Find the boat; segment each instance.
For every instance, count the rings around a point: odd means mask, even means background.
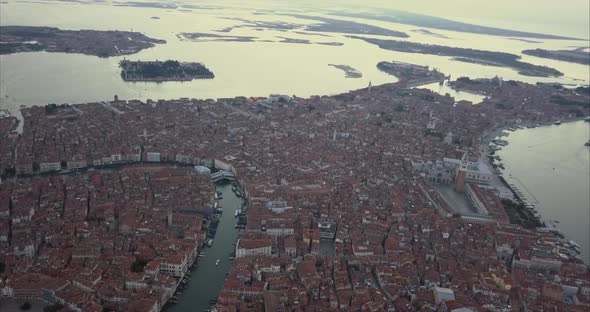
[[[558,125],[562,124],[562,122],[558,120],[558,121],[555,122],[554,125]]]
[[[237,217],[239,213],[239,212],[237,209],[234,214],[235,217]]]
[[[210,247],[211,247],[213,243],[213,239],[209,239],[207,242],[207,246]]]
[[[229,257],[229,260],[234,260],[236,258],[232,256],[233,257]]]
[[[590,115],[589,117],[587,117],[583,120],[586,122],[590,122]]]
[[[220,259],[217,259],[216,262],[216,264],[214,265],[218,266],[220,262]]]
[[[580,248],[579,244],[578,244],[574,241],[573,240],[569,240],[568,243],[573,246],[576,247]]]

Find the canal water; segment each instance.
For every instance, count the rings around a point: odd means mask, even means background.
[[[223,211],[212,247],[205,247],[201,252],[206,256],[198,258],[187,288],[180,291],[183,293],[177,296],[178,303],[171,306],[166,310],[173,312],[181,312],[188,311],[197,312],[208,310],[210,306],[209,299],[217,299],[218,294],[222,288],[226,275],[229,271],[231,266],[230,254],[234,251],[234,243],[236,239],[237,231],[235,227],[237,220],[234,216],[234,212],[241,207],[242,199],[235,196],[230,185],[217,186],[217,191],[221,192],[223,196],[220,202]],[[219,265],[215,265],[218,258],[220,260]]]
[[[455,90],[448,85],[446,80],[442,86],[437,82],[416,87],[417,88],[428,89],[432,91],[440,94],[444,96],[444,95],[448,94],[450,96],[454,98],[455,102],[463,101],[469,101],[473,104],[480,104],[485,98],[485,96],[471,92],[461,91]]]
[[[585,263],[590,264],[590,148],[583,146],[590,138],[590,123],[582,121],[577,121],[558,125],[550,125],[529,129],[524,129],[512,132],[504,139],[510,143],[496,154],[502,158],[501,162],[505,168],[503,172],[505,178],[508,182],[516,185],[524,195],[529,203],[533,204],[545,222],[557,220],[554,225],[569,239],[576,241],[580,246],[582,252],[581,256]]]

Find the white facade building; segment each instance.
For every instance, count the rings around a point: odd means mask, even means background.
[[[272,243],[270,239],[239,239],[237,243],[236,250],[236,258],[246,257],[253,256],[270,256],[271,254]]]

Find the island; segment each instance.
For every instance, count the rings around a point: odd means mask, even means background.
[[[445,75],[435,69],[430,70],[429,66],[422,66],[420,65],[394,61],[390,62],[382,61],[377,64],[377,68],[381,71],[396,77],[399,79],[399,83],[411,83],[412,86],[417,86],[437,82],[441,82],[445,80]]]
[[[559,77],[564,75],[560,71],[546,66],[536,65],[520,61],[520,56],[513,54],[502,52],[480,50],[474,49],[425,44],[406,41],[388,40],[379,39],[357,36],[346,36],[350,38],[363,40],[376,45],[383,49],[409,53],[415,53],[454,57],[454,60],[492,66],[509,67],[515,69],[522,75],[540,77]]]
[[[345,72],[346,79],[347,78],[360,78],[363,76],[361,72],[350,66],[346,65],[341,65],[331,64],[327,64],[330,66],[341,70]]]
[[[413,32],[438,38],[443,39],[450,39],[450,37],[437,33],[430,31],[426,29],[417,29],[413,30],[410,30]]]
[[[345,43],[337,42],[315,42],[315,44],[331,46],[343,46],[344,44]]]
[[[523,50],[522,53],[528,55],[543,58],[551,59],[560,61],[580,64],[585,65],[590,65],[590,52],[586,51],[584,47],[571,50],[557,50],[535,49]]]
[[[219,41],[226,42],[255,42],[258,37],[248,36],[238,36],[224,35],[205,33],[195,32],[191,33],[183,32],[176,35],[180,40],[185,40],[199,42]]]
[[[179,62],[174,60],[160,61],[134,61],[124,60],[120,62],[121,72],[121,76],[124,81],[148,81],[152,82],[175,81],[190,81],[194,79],[210,79],[214,78],[214,74],[210,70],[200,63],[192,62]]]
[[[16,26],[0,26],[0,54],[7,54],[23,52],[45,51],[52,52],[77,53],[102,57],[106,57],[133,54],[145,49],[153,47],[157,44],[163,44],[167,41],[151,38],[139,32],[121,31],[76,30],[62,30],[58,28],[50,27]]]
[[[318,32],[327,32],[353,34],[375,35],[405,38],[410,37],[406,33],[367,24],[344,20],[335,19],[323,17],[298,14],[284,14],[284,15],[302,19],[317,21],[322,23],[309,25],[305,27],[305,31]]]
[[[277,42],[284,43],[288,43],[305,44],[309,44],[311,43],[310,40],[304,39],[291,38],[279,36],[276,37],[281,39],[283,39]]]
[[[572,40],[584,40],[584,39],[555,35],[550,34],[536,33],[507,29],[491,27],[480,25],[461,22],[433,16],[420,14],[398,10],[389,9],[380,13],[335,11],[330,13],[330,15],[341,17],[348,17],[402,24],[435,29],[468,33],[496,36],[503,37],[513,37],[543,39]]]

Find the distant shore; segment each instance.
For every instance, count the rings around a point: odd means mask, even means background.
[[[153,47],[157,44],[163,44],[167,41],[151,38],[139,32],[120,31],[78,30],[62,30],[58,28],[52,27],[14,26],[0,26],[0,54],[10,54],[14,53],[42,51],[53,52],[76,53],[104,57],[108,57],[133,54],[145,49]]]

